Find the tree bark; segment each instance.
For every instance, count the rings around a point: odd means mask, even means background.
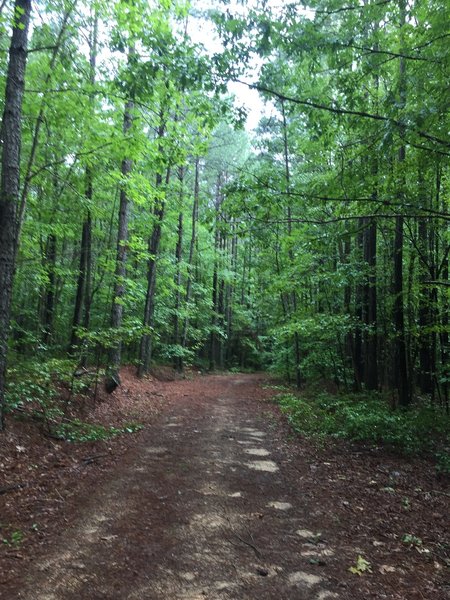
[[[28,32],[31,10],[31,0],[16,0],[14,7],[15,20],[12,33],[7,74],[4,109],[1,128],[1,136],[3,143],[1,162],[0,197],[0,361],[0,430],[4,427],[3,414],[11,304],[16,255],[16,232],[17,205],[19,198],[22,106],[26,67]]]
[[[394,377],[395,384],[398,394],[398,401],[401,406],[409,406],[411,399],[411,393],[408,372],[407,350],[405,337],[403,271],[404,218],[401,214],[396,217],[395,224],[394,253],[394,282],[393,286],[394,296],[393,316],[395,336],[394,347],[395,366]],[[399,195],[401,205],[403,200],[405,185],[404,176],[402,171],[406,156],[406,148],[402,142],[398,154],[399,176]],[[406,103],[406,67],[404,58],[400,58],[399,86],[400,106],[404,107]],[[400,0],[400,29],[404,29],[406,18],[406,0]]]
[[[111,327],[113,331],[121,329],[123,318],[123,302],[126,286],[125,282],[128,251],[128,229],[130,202],[126,187],[133,165],[132,160],[128,157],[124,157],[121,164],[122,184],[120,191],[120,197],[115,277],[112,302],[111,319]],[[106,390],[113,391],[120,383],[119,369],[121,362],[122,343],[120,339],[115,340],[109,350],[109,357],[106,382]],[[124,110],[123,129],[124,138],[129,134],[133,124],[134,99],[132,94],[126,102]],[[130,47],[128,51],[128,65],[134,56],[134,48]]]
[[[141,377],[149,371],[152,357],[152,332],[150,331],[154,324],[154,306],[156,287],[157,261],[158,257],[163,223],[165,212],[165,200],[157,200],[153,212],[155,219],[152,234],[149,240],[148,245],[149,256],[147,268],[147,289],[143,321],[143,326],[146,330],[141,337],[139,352],[139,362],[136,376]],[[157,173],[156,178],[156,189],[161,188],[163,178],[161,173]],[[158,133],[159,138],[164,136],[165,126],[161,115],[161,122]],[[169,183],[170,179],[170,168],[168,165],[166,173],[166,187]]]
[[[289,195],[290,187],[289,146],[288,147],[287,125],[284,102],[282,102],[283,136],[285,170],[286,190]],[[301,388],[302,380],[301,367],[300,362],[301,358],[299,334],[295,330],[294,335],[295,371],[297,388]],[[289,239],[289,248],[288,255],[291,268],[294,266],[294,257],[291,246],[292,230],[292,222],[291,205],[288,203],[287,212],[287,232]],[[297,294],[295,288],[293,288],[290,294],[290,303],[288,299],[288,304],[292,304],[292,312],[296,319],[297,305]]]
[[[214,249],[214,263],[212,285],[212,305],[211,328],[209,344],[209,369],[212,371],[216,369],[218,358],[218,342],[217,329],[219,326],[220,320],[219,305],[220,293],[219,270],[219,264],[220,252],[222,244],[222,236],[219,230],[219,223],[221,219],[220,214],[220,209],[222,202],[222,174],[219,174],[216,186],[215,211],[216,211],[215,222]]]
[[[184,320],[181,344],[183,349],[187,347],[187,343],[189,320],[189,304],[191,299],[192,289],[192,271],[194,259],[194,254],[197,241],[197,229],[199,205],[199,158],[195,159],[194,196],[192,211],[191,232],[191,236],[189,249],[188,266],[185,296],[186,316]]]
[[[430,308],[431,299],[429,290],[425,283],[430,277],[429,234],[429,224],[427,219],[420,219],[418,223],[418,250],[420,254],[421,261],[420,272],[420,281],[421,285],[419,295],[418,317],[419,333],[419,378],[418,376],[420,390],[424,393],[431,394],[433,388],[431,362],[430,349],[430,334],[429,330],[431,317]],[[426,205],[426,193],[423,169],[423,165],[419,163],[418,181],[419,189],[419,202]]]
[[[181,345],[181,333],[179,312],[181,308],[181,287],[182,281],[181,268],[182,258],[183,236],[184,231],[183,222],[184,184],[185,171],[184,167],[179,167],[178,176],[180,188],[179,194],[180,202],[180,209],[178,217],[177,240],[175,251],[175,261],[176,265],[175,284],[176,284],[175,299],[174,330],[173,336],[175,345],[177,348],[177,354],[175,355],[174,364],[175,370],[180,373],[183,371],[183,360],[182,356],[179,352]]]
[[[85,217],[82,226],[80,249],[79,271],[77,281],[77,287],[69,352],[73,354],[76,350],[80,343],[77,330],[82,324],[85,330],[89,328],[90,320],[91,292],[92,260],[92,218],[91,207],[93,199],[93,168],[88,164],[85,169],[85,173],[86,189],[85,194],[87,206]],[[96,9],[94,9],[94,18],[90,42],[90,75],[89,79],[92,86],[95,84],[97,52],[98,20]],[[80,359],[82,366],[85,366],[87,358],[86,353],[82,352]],[[91,109],[94,110],[93,104],[94,100],[94,95],[90,96]]]
[[[377,390],[379,385],[378,366],[378,335],[377,312],[377,220],[373,217],[368,223],[365,233],[365,242],[364,246],[365,258],[368,268],[367,287],[365,295],[367,300],[366,322],[368,331],[366,335],[365,368],[365,387],[370,390]],[[379,164],[378,157],[375,153],[370,159],[370,172],[373,179],[373,190],[371,196],[373,203],[378,201],[378,180]],[[376,67],[373,74],[374,92],[374,110],[377,115],[379,111],[379,73]],[[373,24],[373,32],[375,36],[374,52],[378,52],[379,48],[378,39],[379,21],[375,20]]]
[[[365,365],[364,354],[365,349],[363,332],[362,328],[365,318],[364,286],[363,282],[357,282],[355,292],[355,314],[358,324],[355,330],[353,347],[354,351],[354,391],[358,392],[361,391],[362,382],[364,381],[364,369]],[[358,254],[358,260],[362,260],[364,253],[364,232],[366,225],[366,218],[363,217],[358,220],[360,228],[356,237],[356,246]]]
[[[378,384],[377,343],[377,277],[376,273],[377,239],[377,227],[375,219],[371,219],[365,232],[364,247],[365,263],[366,261],[369,271],[365,285],[366,289],[364,294],[366,302],[365,317],[365,322],[368,328],[365,339],[365,346],[364,358],[365,362],[364,369],[365,387],[370,390],[378,390]]]
[[[53,329],[53,325],[55,306],[56,278],[55,272],[56,262],[56,254],[57,242],[56,235],[50,234],[47,240],[45,256],[45,264],[47,272],[47,280],[44,292],[42,318],[43,332],[42,339],[44,344],[47,345],[51,340]]]

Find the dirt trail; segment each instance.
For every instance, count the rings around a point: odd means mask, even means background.
[[[273,403],[263,402],[276,392],[263,387],[262,375],[207,376],[176,382],[138,381],[131,372],[124,371],[123,384],[117,394],[97,406],[99,412],[120,411],[127,405],[128,413],[148,423],[141,433],[89,446],[64,444],[32,438],[23,441],[17,430],[10,440],[19,458],[9,466],[30,463],[37,483],[3,496],[2,520],[29,532],[22,546],[4,545],[0,573],[0,599],[10,600],[325,600],[332,597],[342,600],[444,600],[450,589],[444,573],[450,561],[444,523],[448,514],[448,490],[426,461],[394,457],[382,449],[333,442],[322,448],[308,440],[294,437]],[[32,450],[34,440],[41,443],[42,463],[17,449],[19,443]],[[100,462],[86,460],[86,453],[101,457]],[[404,544],[405,534],[419,543]],[[22,467],[17,476],[22,481],[26,473]],[[4,452],[4,464],[12,452]]]
[[[257,599],[300,599],[323,600],[337,596],[326,576],[300,554],[308,545],[308,557],[332,554],[334,550],[308,543],[314,532],[306,531],[304,510],[294,472],[288,468],[289,458],[273,424],[257,410],[253,400],[255,376],[228,377],[217,376],[184,383],[184,398],[169,405],[154,425],[147,429],[142,442],[102,489],[95,489],[74,526],[64,532],[49,557],[35,563],[17,597],[26,600],[112,599],[129,600]]]

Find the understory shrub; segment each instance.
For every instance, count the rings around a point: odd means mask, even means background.
[[[295,431],[301,434],[320,437],[332,436],[360,442],[385,445],[407,454],[415,454],[429,452],[439,453],[442,472],[448,468],[450,461],[446,448],[450,441],[450,418],[439,409],[428,404],[414,406],[407,410],[392,410],[384,397],[377,393],[334,395],[322,392],[314,395],[298,395],[291,393],[283,393],[276,396],[276,401],[287,416],[289,422]]]
[[[9,378],[5,406],[5,411],[27,418],[31,418],[40,422],[47,433],[59,439],[74,442],[79,442],[105,440],[122,433],[133,433],[142,429],[142,425],[134,423],[126,423],[121,427],[106,427],[102,425],[89,423],[73,417],[77,410],[76,400],[80,395],[88,393],[97,376],[95,372],[85,377],[75,377],[76,362],[72,360],[65,360],[53,359],[45,362],[39,362],[35,360],[25,361],[12,367],[8,371]]]
[[[127,433],[133,433],[142,429],[142,425],[135,423],[126,423],[122,428],[112,427],[106,427],[102,425],[84,422],[78,419],[74,419],[67,422],[61,423],[55,427],[54,434],[58,437],[67,441],[74,442],[81,442],[105,440],[120,434]]]

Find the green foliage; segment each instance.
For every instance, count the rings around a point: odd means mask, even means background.
[[[71,442],[92,442],[106,440],[118,435],[125,433],[134,433],[142,429],[143,425],[130,422],[119,428],[115,427],[106,427],[101,425],[84,422],[78,419],[72,420],[58,424],[54,429],[52,433],[61,439]]]
[[[10,535],[2,538],[2,543],[8,546],[11,546],[16,548],[20,546],[22,543],[24,539],[24,533],[20,530],[13,530]]]
[[[405,534],[402,539],[402,541],[405,545],[409,545],[411,547],[417,547],[422,546],[423,542],[422,539],[414,535],[410,534]]]
[[[181,358],[186,366],[188,365],[192,365],[195,355],[191,348],[186,348],[178,344],[168,344],[161,347],[160,355],[164,359],[168,361],[172,361],[177,358]]]
[[[76,385],[75,392],[81,391],[84,387],[84,382],[76,382],[73,378],[73,374],[76,368],[76,364],[73,360],[57,359],[45,361],[32,360],[24,361],[10,368],[8,372],[8,387],[5,399],[5,409],[9,411],[28,405],[34,409],[47,412],[48,408],[53,413],[57,413],[61,410],[56,408],[55,401],[59,393],[57,384],[70,386],[72,382]]]
[[[378,394],[349,394],[335,395],[323,393],[298,395],[290,393],[284,393],[277,396],[276,401],[286,415],[294,430],[300,434],[320,437],[331,436],[344,438],[352,441],[385,445],[407,454],[414,454],[432,452],[436,454],[440,468],[444,471],[449,456],[438,450],[444,442],[449,441],[450,417],[443,416],[438,409],[431,406],[418,406],[408,411],[392,410],[385,398]]]
[[[437,464],[436,467],[438,473],[445,475],[450,475],[450,451],[448,448],[447,450],[443,450],[436,453]]]
[[[28,186],[15,278],[7,410],[27,409],[41,416],[49,427],[64,422],[67,396],[88,391],[92,380],[72,377],[76,364],[48,358],[65,356],[71,338],[75,299],[83,296],[82,315],[77,315],[78,354],[97,365],[121,345],[123,361],[136,362],[142,336],[149,336],[154,359],[233,368],[267,368],[291,381],[333,380],[341,389],[389,388],[395,379],[395,344],[403,335],[408,356],[409,389],[448,408],[450,375],[448,369],[448,129],[449,51],[445,2],[435,0],[430,11],[424,2],[406,3],[406,24],[401,26],[400,4],[387,2],[352,3],[312,1],[306,9],[291,1],[272,8],[270,3],[225,2],[208,13],[221,38],[222,50],[201,47],[186,25],[204,14],[197,3],[178,0],[101,2],[58,3],[43,3],[32,25],[27,67],[22,130],[22,186]],[[407,451],[434,446],[433,436],[442,439],[442,413],[426,405],[406,413],[390,411],[379,396],[288,399],[282,400],[294,426],[316,435],[333,435],[391,445]],[[253,137],[238,128],[245,112],[227,91],[226,77],[256,82],[270,109]],[[128,237],[119,244],[127,254],[126,275],[116,277],[118,211],[121,191],[128,195]],[[403,292],[393,294],[396,216],[403,216]],[[154,261],[157,272],[149,327],[142,326],[148,283],[148,265]],[[61,426],[61,436],[108,435],[73,424]],[[87,217],[91,224],[88,266],[79,261]],[[394,307],[399,297],[404,307],[404,334],[392,327]],[[6,4],[0,18],[0,31],[6,39],[14,15]],[[133,97],[133,130],[124,134],[124,104]],[[110,327],[111,303],[124,310],[119,327]],[[150,250],[156,223],[163,222],[159,249]],[[369,225],[374,222],[377,238],[371,250],[367,242]],[[7,53],[3,53],[0,86],[5,91]],[[368,364],[378,366],[377,383],[369,383]],[[262,68],[241,77],[256,56]],[[124,158],[132,163],[131,173],[124,178],[121,167]],[[447,452],[439,458],[441,472],[449,471]],[[425,349],[435,366],[423,366]],[[377,344],[375,356],[367,351],[371,341]],[[377,296],[369,311],[370,291]],[[403,75],[407,94],[401,97]],[[397,160],[404,146],[405,160]]]
[[[126,423],[121,427],[106,427],[102,425],[85,422],[79,419],[68,419],[66,415],[68,404],[72,396],[87,392],[92,382],[88,377],[74,378],[76,363],[71,360],[64,360],[54,359],[46,362],[27,361],[10,370],[9,384],[6,399],[6,408],[10,413],[18,409],[22,409],[42,421],[51,434],[61,439],[72,442],[81,442],[105,440],[123,433],[133,433],[143,428],[141,424],[132,422]]]
[[[372,574],[371,563],[369,562],[360,555],[358,555],[355,565],[349,568],[349,571],[352,573],[360,576],[367,572]]]

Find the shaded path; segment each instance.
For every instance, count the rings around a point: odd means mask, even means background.
[[[37,562],[17,597],[26,600],[118,599],[122,600],[271,599],[297,599],[322,600],[338,596],[320,564],[324,557],[333,555],[333,550],[306,529],[298,473],[290,463],[286,445],[278,436],[276,428],[254,400],[255,376],[215,376],[183,383],[184,397],[176,402],[170,402],[170,384],[168,388],[169,404],[153,425],[147,429],[137,450],[129,455],[103,489],[95,489],[74,526],[64,532],[47,560]]]

